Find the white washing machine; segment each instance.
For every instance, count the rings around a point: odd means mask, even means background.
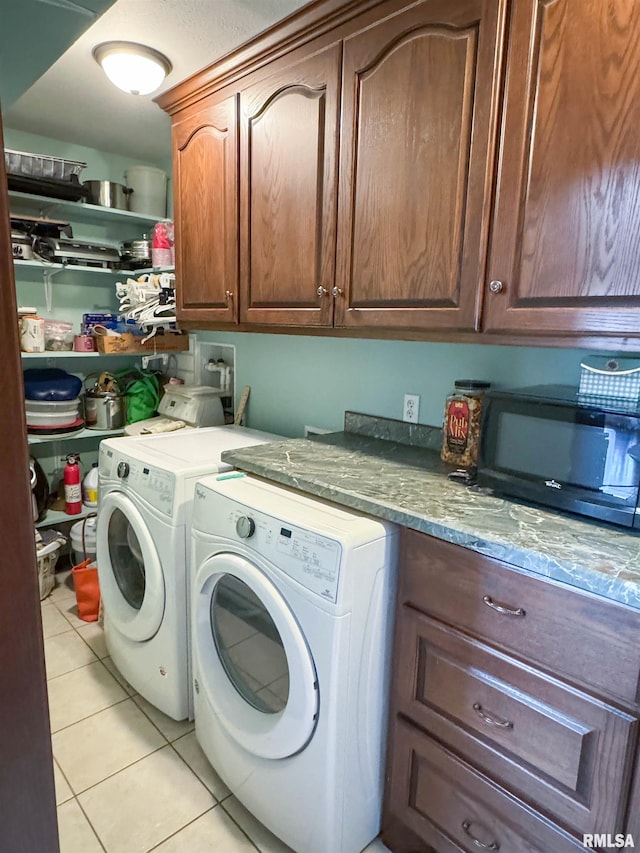
[[[196,484],[192,530],[192,642],[196,737],[213,767],[248,810],[297,853],[359,853],[380,831],[396,566],[397,527],[247,476],[224,480],[210,475]]]
[[[196,480],[205,474],[233,470],[219,459],[223,450],[269,442],[282,437],[240,427],[226,426],[147,436],[108,439],[101,442],[99,458],[99,504],[96,535],[98,572],[105,617],[105,637],[108,650],[118,670],[143,697],[172,718],[179,720],[192,716],[188,620],[188,597],[191,510]]]

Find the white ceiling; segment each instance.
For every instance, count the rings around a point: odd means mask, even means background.
[[[9,127],[75,143],[153,163],[166,163],[170,156],[170,119],[152,100],[159,92],[146,96],[132,96],[120,91],[109,82],[91,54],[93,47],[100,42],[111,40],[135,41],[146,44],[164,53],[172,62],[173,70],[159,91],[164,91],[217,59],[305,4],[308,0],[118,0],[4,113],[4,123]]]

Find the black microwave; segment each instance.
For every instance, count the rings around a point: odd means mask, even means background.
[[[514,391],[492,391],[486,392],[478,470],[478,485],[490,488],[496,493],[628,527],[640,527],[640,408],[637,402],[580,396],[575,388],[563,386],[538,386]]]

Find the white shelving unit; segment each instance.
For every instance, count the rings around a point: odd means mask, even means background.
[[[36,523],[36,528],[43,528],[68,522],[75,522],[83,519],[96,512],[96,507],[87,507],[83,505],[80,514],[69,515],[65,512],[48,509],[46,516],[42,521]]]
[[[81,202],[69,201],[11,190],[9,192],[11,213],[15,215],[26,214],[34,215],[34,211],[43,219],[49,219],[54,217],[58,219],[68,219],[73,222],[94,223],[103,223],[109,220],[135,227],[145,228],[158,221],[158,217]]]
[[[13,190],[9,192],[11,216],[19,219],[21,215],[66,222],[79,231],[87,230],[86,238],[116,246],[123,239],[128,239],[137,232],[149,232],[158,217],[78,202],[67,201]],[[110,269],[97,266],[54,263],[47,263],[36,260],[14,260],[14,275],[20,286],[30,287],[29,297],[33,291],[33,285],[44,280],[46,309],[50,311],[53,298],[58,302],[60,313],[71,308],[68,285],[91,286],[91,295],[87,293],[87,310],[104,310],[105,293],[113,290],[113,312],[117,311],[114,285],[116,281],[139,275],[139,271]],[[47,351],[40,353],[22,353],[23,367],[61,367],[81,376],[102,369],[115,370],[139,362],[139,355],[127,354],[80,353],[72,351]],[[84,428],[80,431],[69,434],[41,436],[28,435],[28,445],[35,458],[48,461],[51,471],[51,462],[77,443],[86,450],[82,452],[84,464],[95,452],[101,438],[123,435],[124,429],[105,431]],[[40,528],[81,520],[96,510],[83,506],[80,514],[70,515],[49,509],[44,520],[36,525]],[[74,304],[70,314],[77,319],[82,308],[79,297],[73,296]],[[40,305],[44,303],[29,301],[23,304]],[[146,270],[153,272],[166,271],[162,270]]]
[[[14,260],[14,274],[16,278],[25,281],[37,281],[41,276],[45,279],[64,274],[65,276],[82,277],[84,284],[104,284],[111,280],[115,280],[131,274],[127,271],[108,269],[102,267],[42,262],[37,260]]]
[[[74,433],[54,435],[42,436],[29,434],[28,439],[29,445],[46,444],[50,444],[55,442],[76,441],[91,438],[117,437],[124,434],[124,429],[105,431],[85,428]]]

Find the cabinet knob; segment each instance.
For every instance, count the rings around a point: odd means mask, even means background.
[[[226,290],[225,292],[225,296],[227,301],[231,301],[233,298],[233,292]]]
[[[489,284],[489,288],[492,293],[499,293],[503,290],[504,286],[503,282],[499,280],[492,280]]]
[[[344,291],[340,288],[336,286],[334,286],[331,291],[334,298],[336,298],[343,295]]]
[[[321,297],[327,296],[329,292],[328,289],[320,285],[317,289],[317,294],[320,298]]]

